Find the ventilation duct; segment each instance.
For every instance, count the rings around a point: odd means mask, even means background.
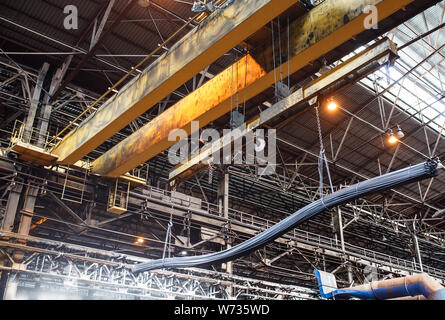
[[[354,287],[334,290],[330,292],[325,292],[322,283],[323,274],[319,270],[315,270],[315,274],[318,280],[320,289],[320,293],[323,298],[330,299],[337,299],[341,300],[353,298],[357,298],[365,300],[384,300],[401,298],[406,297],[415,297],[422,296],[430,300],[445,300],[445,288],[437,281],[427,274],[423,273],[411,276],[374,282]]]

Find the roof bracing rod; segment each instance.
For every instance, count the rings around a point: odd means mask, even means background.
[[[231,99],[232,72],[242,75],[234,85],[236,93],[248,100],[267,89],[274,83],[274,73],[282,71],[283,78],[302,69],[318,59],[330,53],[353,38],[357,38],[368,30],[366,22],[369,16],[363,11],[369,5],[375,5],[379,13],[378,20],[382,21],[395,13],[399,13],[414,1],[407,0],[395,1],[387,0],[327,0],[289,25],[290,32],[289,57],[283,57],[284,62],[280,67],[274,64],[272,45],[267,45],[248,55],[223,71],[149,123],[97,159],[93,164],[93,171],[105,176],[116,177],[132,169],[141,163],[149,160],[175,143],[167,140],[169,133],[175,129],[183,129],[191,133],[191,121],[199,121],[200,128],[229,112],[231,107]],[[71,144],[70,149],[76,149],[79,144]],[[354,44],[359,47],[359,42]]]
[[[250,1],[238,1],[222,11],[218,10],[191,31],[145,70],[135,79],[128,84],[115,96],[107,101],[96,113],[81,124],[78,128],[67,135],[51,152],[58,154],[60,163],[72,164],[87,154],[149,109],[216,60],[262,27],[268,22],[299,1],[295,0],[252,0]]]
[[[66,78],[51,97],[51,101],[54,101],[63,90],[74,78],[89,59],[93,57],[95,53],[100,47],[104,41],[119,24],[122,19],[126,16],[131,9],[136,3],[136,0],[129,0],[128,2],[114,22],[112,23],[106,31],[100,34],[96,33],[99,37],[93,40],[94,45],[90,49],[86,55],[82,57],[82,59]]]

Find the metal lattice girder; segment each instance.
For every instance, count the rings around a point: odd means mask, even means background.
[[[52,151],[59,156],[59,163],[72,164],[94,149],[164,98],[229,50],[240,43],[275,17],[299,1],[293,0],[252,0],[250,1],[237,1],[232,5],[222,11],[217,11],[188,34],[150,66],[139,76],[108,101],[91,117],[82,123],[78,128],[67,135]]]
[[[143,273],[136,276],[130,272],[131,266],[146,259],[138,257],[51,240],[27,236],[23,236],[7,232],[10,238],[26,239],[27,245],[0,241],[0,249],[18,249],[25,252],[25,263],[12,262],[12,266],[0,266],[0,271],[4,270],[26,275],[29,280],[34,276],[43,276],[44,279],[33,280],[39,282],[51,279],[60,279],[59,285],[66,290],[75,290],[79,288],[76,284],[81,280],[83,289],[96,290],[101,291],[106,289],[111,293],[161,299],[187,298],[196,299],[227,299],[225,291],[228,286],[232,286],[236,297],[249,294],[253,297],[261,299],[276,297],[287,299],[310,299],[315,297],[315,291],[311,289],[292,285],[284,285],[268,281],[259,280],[202,269],[189,269],[184,272],[179,272],[162,270],[149,273]]]
[[[284,77],[302,69],[313,61],[324,56],[369,28],[366,22],[369,17],[365,12],[368,5],[375,5],[378,11],[378,20],[381,21],[400,10],[413,1],[409,0],[393,1],[389,0],[330,0],[324,2],[299,19],[290,24],[289,28],[290,40],[290,60],[274,68],[274,55],[271,45],[247,56],[248,76],[258,75],[256,81],[239,80],[238,87],[240,96],[249,99],[264,91],[275,82],[275,72],[282,72]],[[221,73],[223,74],[207,82],[205,86],[199,88],[171,108],[173,111],[168,110],[97,159],[93,164],[93,171],[105,176],[116,177],[130,170],[139,164],[149,160],[175,143],[168,140],[168,135],[171,129],[182,128],[191,133],[190,123],[195,120],[199,120],[199,126],[202,127],[230,111],[230,96],[218,94],[227,90],[227,83],[221,80],[226,73],[232,75],[232,65]],[[242,70],[242,63],[246,64],[243,58],[234,65]],[[213,105],[205,104],[207,100],[212,100]],[[190,104],[194,99],[197,103]],[[175,114],[182,114],[176,118]]]

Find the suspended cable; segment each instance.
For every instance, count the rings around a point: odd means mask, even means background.
[[[281,24],[279,16],[277,19],[278,21],[278,36],[279,52],[280,70],[280,80],[283,84],[283,80],[282,59],[282,54],[281,37]]]
[[[288,66],[288,87],[290,91],[290,75],[291,77],[290,70],[290,24],[289,15],[287,18],[287,48]]]
[[[248,56],[249,52],[247,50],[245,57],[245,77],[244,82],[245,80],[244,87],[244,97],[243,110],[243,114],[245,120],[246,110],[246,100],[247,82],[247,78],[248,60]]]
[[[320,197],[322,198],[324,194],[323,189],[324,180],[323,173],[324,169],[323,168],[323,163],[326,167],[327,172],[331,190],[333,194],[334,190],[330,173],[328,161],[326,157],[322,134],[320,119],[319,112],[319,108],[318,103],[315,108],[318,132],[320,144],[320,154],[318,160],[319,183],[319,189]]]
[[[438,175],[437,167],[441,164],[438,160],[426,162],[364,181],[338,191],[316,201],[302,208],[283,220],[268,229],[248,240],[229,249],[219,252],[197,256],[172,258],[155,260],[139,264],[133,267],[132,272],[143,272],[163,268],[182,268],[201,267],[219,264],[244,256],[263,247],[312,217],[324,211],[373,193],[380,192],[402,185],[434,177]]]
[[[230,105],[230,121],[229,125],[232,130],[233,128],[233,103],[234,95],[233,88],[234,82],[233,84],[234,76],[234,71],[233,71],[236,60],[235,60],[231,67],[231,88]]]
[[[275,47],[274,30],[273,19],[271,22],[272,40],[273,61],[274,77],[274,83],[275,91],[274,89],[275,97],[275,101],[277,98],[278,94],[277,81],[276,68],[276,64]]]
[[[171,212],[167,230],[166,234],[164,247],[162,259],[164,260],[166,255],[167,248],[168,246],[168,256],[170,259],[171,255],[172,248],[171,245],[172,232],[173,220],[173,209],[174,211],[173,205],[173,201],[172,199],[171,206]]]
[[[238,54],[236,51],[235,55],[236,71],[236,92],[235,90],[236,98],[236,111],[240,110],[239,109],[239,66],[240,64],[238,62]]]

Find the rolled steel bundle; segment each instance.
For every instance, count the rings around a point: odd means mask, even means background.
[[[223,251],[199,256],[177,257],[155,260],[139,264],[133,267],[133,272],[142,272],[164,268],[179,268],[200,267],[219,264],[239,258],[265,246],[266,245],[315,215],[329,209],[372,193],[381,192],[402,185],[437,176],[438,172],[437,168],[440,163],[439,161],[429,161],[420,164],[396,171],[358,183],[347,188],[342,189],[316,201],[300,209],[285,219],[276,224],[272,227],[246,241],[231,248]]]

